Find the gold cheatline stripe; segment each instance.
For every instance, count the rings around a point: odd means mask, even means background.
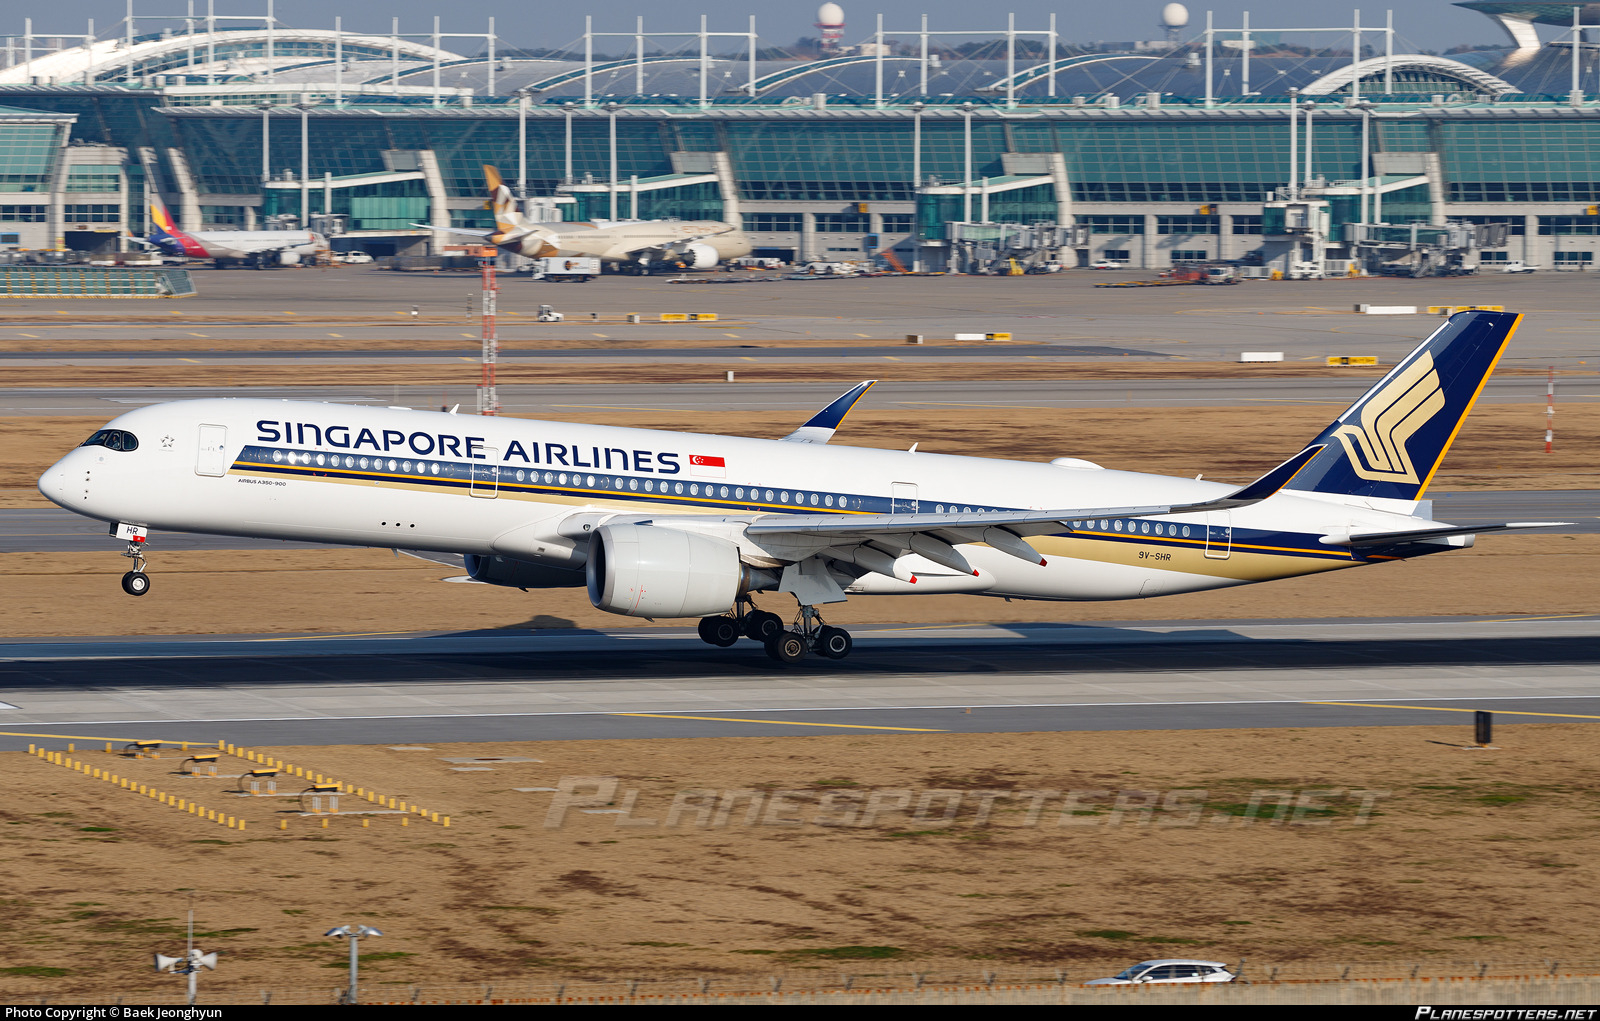
[[[788,721],[744,718],[730,718],[678,715],[634,713],[612,713],[613,716],[687,720],[769,724],[773,725],[893,731],[922,732],[948,732],[940,729],[857,725]]]
[[[1479,710],[1465,708],[1409,705],[1375,704],[1340,702],[1306,702],[1301,704],[1314,705],[1398,709],[1411,709],[1433,711],[1474,712]],[[1486,710],[1503,715],[1515,715],[1589,719],[1600,719],[1600,715],[1592,715],[1500,710]]]

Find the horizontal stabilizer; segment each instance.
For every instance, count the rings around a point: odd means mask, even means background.
[[[841,422],[855,404],[876,381],[868,380],[859,384],[830,403],[783,440],[789,442],[817,444],[825,444],[831,439]]]
[[[1394,545],[1460,535],[1465,535],[1488,532],[1564,526],[1572,522],[1512,522],[1507,523],[1465,526],[1442,525],[1436,528],[1415,529],[1387,532],[1325,535],[1319,539],[1322,544],[1344,546],[1367,546]]]

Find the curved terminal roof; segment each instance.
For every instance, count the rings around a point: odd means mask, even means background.
[[[436,55],[443,61],[460,61],[462,56],[412,40],[345,32],[314,29],[275,28],[270,32],[265,28],[236,28],[207,32],[136,36],[130,50],[125,39],[107,39],[42,55],[0,71],[0,84],[60,84],[121,81],[157,75],[234,80],[264,76],[313,61],[331,61],[340,50],[346,60],[392,59],[397,51],[402,61],[427,61],[430,67]]]
[[[182,103],[202,103],[213,87],[226,103],[233,92],[268,85],[326,93],[335,80],[335,56],[342,58],[342,87],[365,102],[412,101],[435,86],[455,97],[514,94],[520,88],[536,90],[542,103],[588,96],[637,104],[680,104],[702,94],[726,104],[769,104],[823,93],[843,105],[860,104],[876,94],[880,65],[884,99],[901,103],[919,98],[938,105],[970,98],[989,104],[1009,87],[1023,105],[1046,100],[1117,98],[1126,103],[1151,93],[1174,101],[1196,99],[1207,93],[1207,59],[1195,41],[1167,53],[1084,53],[1014,70],[1004,59],[931,57],[925,71],[916,56],[855,54],[807,61],[759,60],[754,66],[733,53],[709,58],[702,84],[699,53],[684,51],[597,61],[588,67],[571,59],[464,56],[412,39],[318,29],[238,28],[136,37],[131,48],[119,38],[44,54],[0,72],[0,85],[130,84],[183,86]],[[1461,94],[1486,98],[1564,94],[1570,86],[1570,48],[1559,44],[1464,53],[1457,59],[1416,54],[1395,55],[1390,68],[1393,94]],[[1237,51],[1216,50],[1209,60],[1211,94],[1221,101],[1250,102],[1295,88],[1309,95],[1338,94],[1359,78],[1366,93],[1377,94],[1386,75],[1384,58],[1366,59],[1351,69],[1348,53],[1287,48],[1253,51],[1247,63]],[[1470,1],[1460,6],[1542,20],[1556,7],[1600,16],[1600,0],[1570,0],[1566,4]],[[1589,61],[1581,71],[1584,92],[1600,93],[1600,68]]]
[[[1517,87],[1494,75],[1462,62],[1443,57],[1419,54],[1397,54],[1389,58],[1373,58],[1330,72],[1303,88],[1302,93],[1308,95],[1328,95],[1348,90],[1354,80],[1381,86],[1388,73],[1406,84],[1434,84],[1463,86],[1487,96],[1499,96],[1522,92]],[[1418,91],[1408,87],[1405,91]]]

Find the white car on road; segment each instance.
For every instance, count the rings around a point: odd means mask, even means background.
[[[1130,967],[1113,977],[1097,979],[1087,982],[1087,986],[1102,986],[1139,984],[1224,983],[1235,981],[1236,977],[1222,962],[1182,959],[1158,959],[1141,962]]]

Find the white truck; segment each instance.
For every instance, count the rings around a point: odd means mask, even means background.
[[[601,274],[601,260],[595,257],[548,257],[534,260],[533,271],[533,279],[542,279],[554,282],[565,281],[586,282]]]
[[[1520,260],[1514,260],[1504,263],[1501,267],[1501,272],[1506,273],[1528,273],[1535,272],[1539,267],[1527,264]]]

